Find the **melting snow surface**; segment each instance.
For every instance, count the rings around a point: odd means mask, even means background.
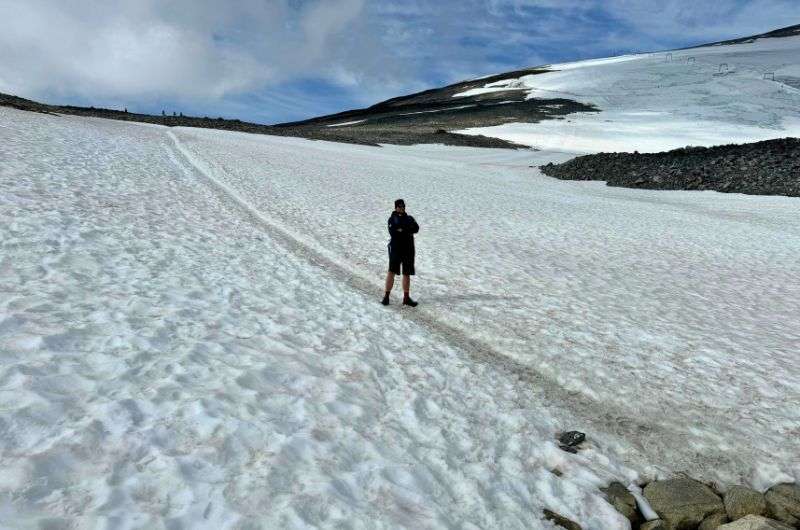
[[[800,427],[800,369],[798,365],[800,277],[797,199],[690,192],[628,190],[546,178],[527,166],[566,158],[560,154],[439,147],[368,147],[205,130],[179,129],[0,109],[0,420],[0,519],[5,527],[222,528],[294,528],[348,526],[355,528],[550,528],[540,514],[547,507],[594,530],[628,528],[596,490],[614,479],[627,483],[680,470],[726,483],[743,481],[758,487],[800,478],[795,435]],[[378,304],[385,272],[388,206],[401,195],[420,223],[416,310]],[[556,431],[576,428],[589,433],[588,448],[574,456],[554,444]]]
[[[327,127],[337,127],[342,126],[353,125],[361,123],[362,123],[368,120],[364,119],[365,120],[360,120],[344,122],[335,124],[327,125]]]
[[[602,112],[571,114],[563,120],[534,123],[511,123],[491,127],[473,128],[458,132],[485,135],[545,149],[582,152],[625,151],[657,152],[691,145],[702,146],[756,141],[800,135],[800,83],[795,81],[800,63],[800,37],[759,39],[753,43],[708,47],[653,54],[634,55],[576,62],[551,66],[552,72],[496,82],[455,96],[464,96],[496,91],[525,89],[529,98],[567,98],[596,106]]]
[[[478,106],[475,104],[468,104],[470,105],[465,105],[445,108],[414,112],[397,114],[401,116],[406,115],[413,115],[427,113],[435,113],[456,110]]]

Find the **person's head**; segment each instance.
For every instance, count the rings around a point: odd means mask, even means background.
[[[405,204],[403,199],[397,199],[394,204],[395,206],[395,212],[400,213],[404,213],[405,211]]]

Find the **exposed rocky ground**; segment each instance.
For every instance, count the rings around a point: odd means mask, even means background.
[[[597,111],[594,107],[566,99],[544,99],[526,100],[526,91],[514,88],[504,91],[465,97],[452,97],[456,94],[491,82],[544,72],[541,68],[511,72],[478,80],[461,82],[446,87],[392,99],[369,107],[303,121],[274,125],[266,125],[220,118],[141,114],[102,108],[48,105],[10,95],[0,94],[0,105],[30,111],[85,116],[177,126],[208,128],[370,145],[387,144],[407,145],[433,143],[449,145],[494,148],[527,148],[507,141],[484,136],[456,134],[450,131],[474,127],[492,126],[510,122],[537,122],[549,119],[557,119],[570,113]]]
[[[607,181],[608,185],[633,188],[683,190],[713,190],[722,192],[770,195],[800,196],[800,140],[795,137],[740,145],[727,145],[708,148],[698,147],[689,147],[662,153],[645,154],[633,153],[602,153],[578,157],[561,164],[548,164],[540,167],[544,174],[566,180],[598,180]]]
[[[631,529],[637,530],[791,530],[800,528],[800,486],[796,484],[779,484],[762,493],[744,486],[732,486],[724,494],[709,485],[688,478],[677,478],[652,482],[643,487],[642,498],[646,503],[646,507],[622,483],[614,482],[602,490],[610,504],[630,521]],[[556,525],[569,530],[581,530],[581,525],[546,509],[544,516]],[[642,512],[651,511],[649,518]]]
[[[527,91],[513,87],[503,91],[463,97],[453,95],[497,81],[542,73],[547,69],[527,69],[455,84],[389,100],[364,109],[359,109],[299,122],[281,124],[275,127],[290,135],[305,136],[310,133],[319,138],[360,143],[388,143],[406,145],[421,143],[444,143],[450,145],[465,145],[481,147],[521,147],[506,141],[481,136],[471,141],[467,135],[454,134],[447,131],[498,125],[510,122],[526,122],[533,123],[549,119],[556,119],[575,112],[593,112],[596,108],[567,99],[526,99]]]
[[[632,530],[785,530],[800,529],[800,485],[795,483],[777,484],[763,493],[741,485],[730,486],[722,493],[715,484],[705,484],[685,476],[666,480],[658,480],[630,488],[619,482],[613,482],[600,490],[610,505],[629,521]],[[586,435],[573,431],[560,435],[559,440],[561,449],[573,453],[581,452]],[[581,525],[550,510],[544,510],[543,516],[557,526],[569,530],[582,530]]]
[[[635,514],[636,519],[631,519],[632,527],[647,530],[663,529],[668,530],[788,530],[800,528],[800,486],[793,484],[780,484],[771,488],[764,494],[743,486],[734,486],[722,493],[707,485],[688,478],[678,478],[653,482],[644,487],[643,496],[659,518],[640,524],[641,514]],[[620,491],[619,486],[614,493],[606,493],[612,505],[635,502],[632,493]]]

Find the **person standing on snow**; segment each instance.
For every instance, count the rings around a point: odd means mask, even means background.
[[[414,267],[415,250],[414,245],[414,236],[419,230],[419,226],[412,216],[408,215],[405,210],[405,204],[403,199],[397,199],[395,203],[395,209],[388,221],[388,228],[391,238],[388,246],[389,256],[389,270],[387,274],[385,285],[385,294],[381,304],[389,305],[390,294],[394,284],[395,275],[400,274],[402,265],[402,285],[404,293],[403,304],[414,307],[419,304],[410,298],[410,277],[415,274]]]

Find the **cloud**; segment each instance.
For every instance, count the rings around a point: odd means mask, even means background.
[[[606,3],[606,9],[630,28],[641,34],[648,34],[654,39],[662,38],[667,40],[684,39],[699,39],[703,42],[755,34],[788,25],[787,19],[794,15],[796,19],[794,23],[800,22],[800,15],[797,15],[797,3],[793,0],[763,0],[753,1],[731,0],[718,0],[714,2],[696,2],[684,0],[611,0]]]
[[[102,3],[37,0],[11,1],[0,1],[0,45],[5,53],[0,65],[0,82],[22,93],[33,95],[47,93],[111,97],[170,97],[214,99],[285,81],[326,65],[326,49],[361,13],[364,0],[329,0],[300,4],[286,0],[268,2],[248,0],[223,4],[218,2],[179,0],[164,3],[153,0],[136,0]]]

